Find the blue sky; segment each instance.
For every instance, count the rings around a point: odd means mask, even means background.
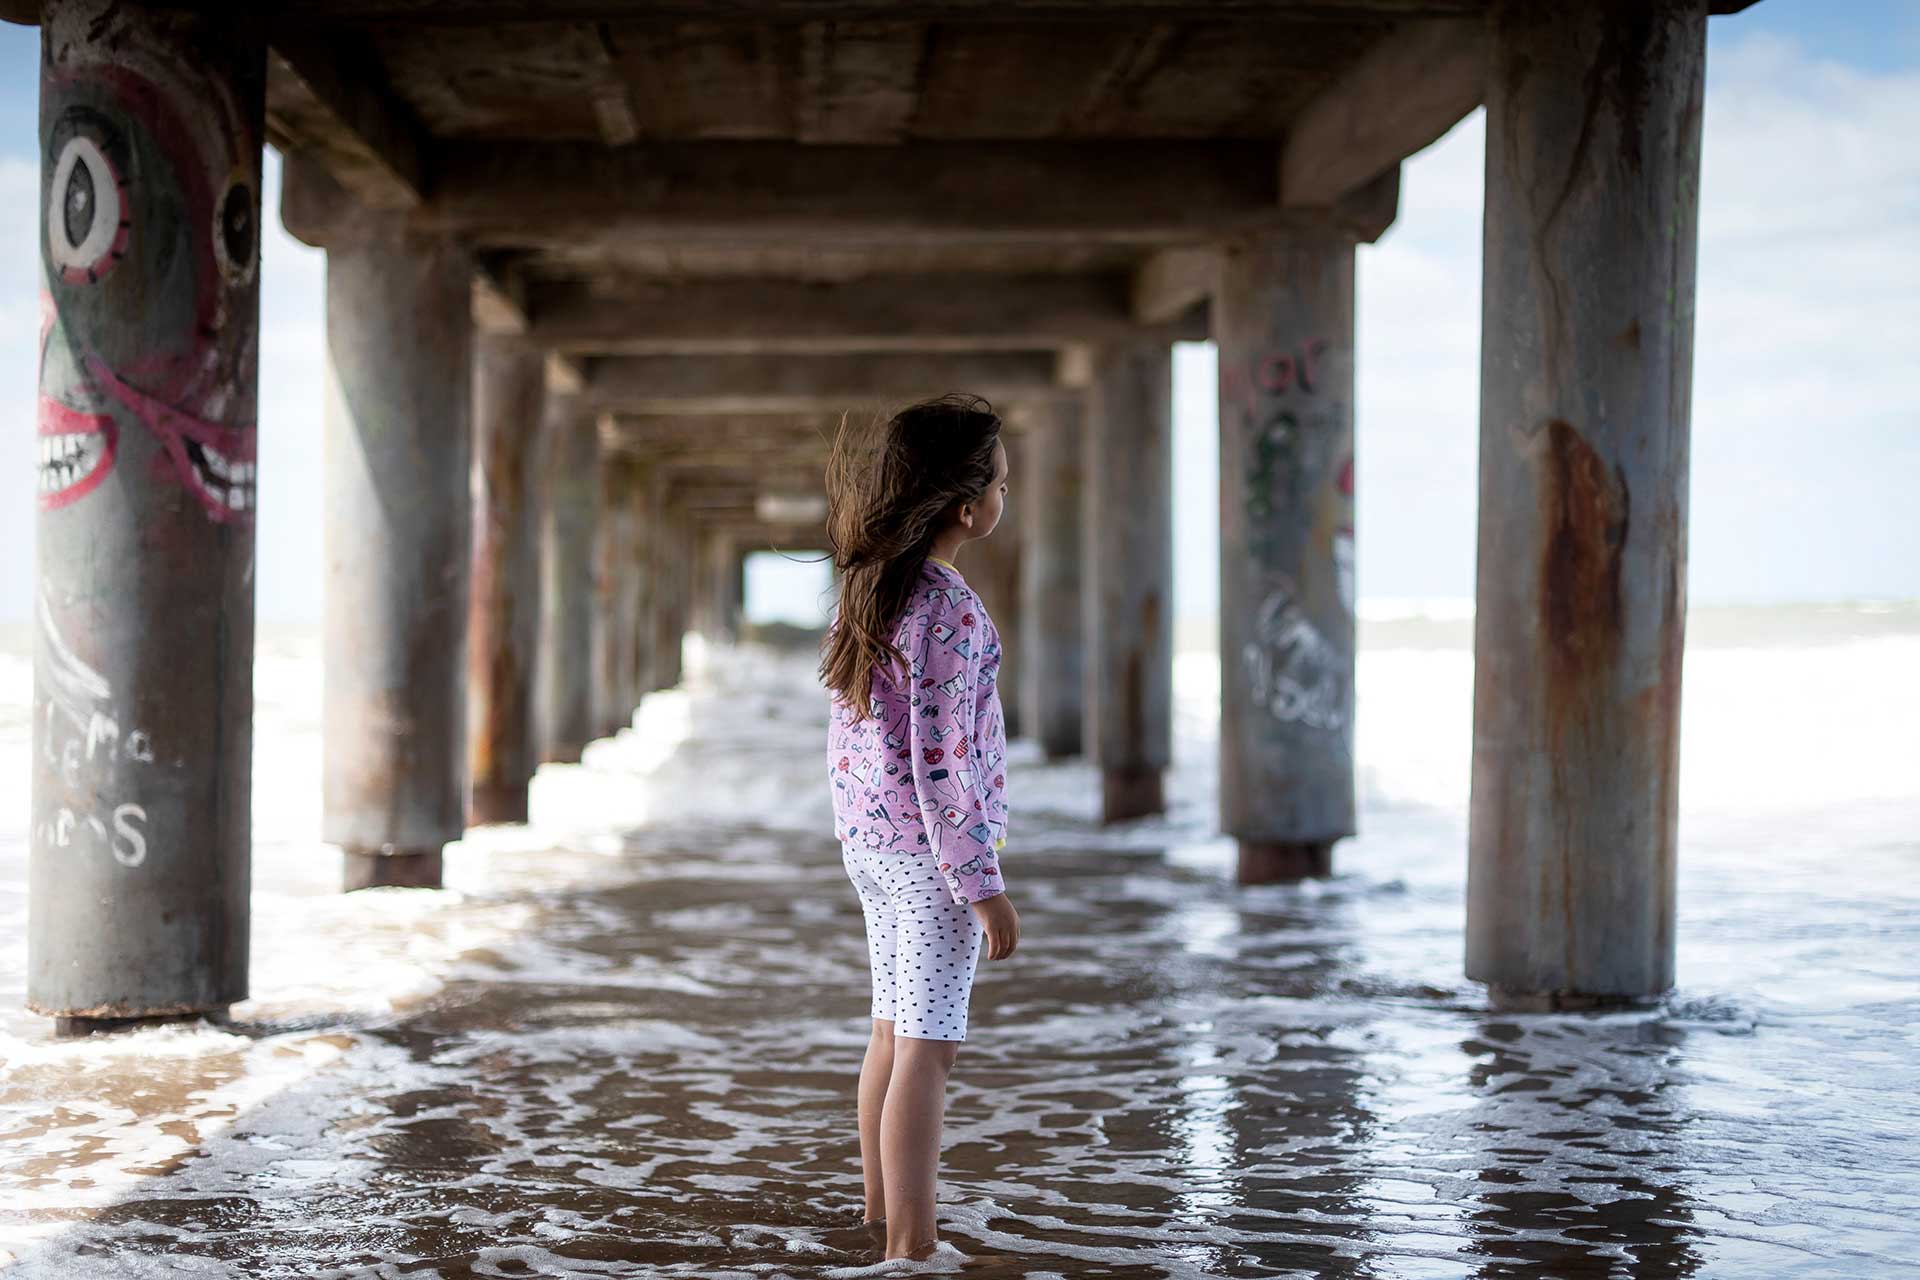
[[[1710,26],[1692,452],[1689,589],[1692,602],[1920,596],[1920,520],[1913,515],[1920,457],[1920,146],[1920,3],[1913,0],[1769,0]],[[1482,127],[1477,114],[1405,166],[1400,220],[1384,239],[1360,253],[1356,479],[1358,584],[1362,599],[1472,596],[1475,530]],[[318,619],[320,390],[323,374],[323,257],[285,238],[271,214],[264,252],[258,606],[266,622]],[[37,32],[0,23],[0,246],[0,390],[0,449],[21,461],[0,504],[0,621],[25,618],[31,598],[32,442],[37,316]],[[1182,617],[1206,616],[1217,605],[1216,470],[1211,348],[1193,345],[1176,352],[1176,608]],[[277,165],[269,152],[267,209],[277,209]]]

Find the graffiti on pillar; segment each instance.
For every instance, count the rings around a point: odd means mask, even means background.
[[[1343,729],[1350,716],[1351,659],[1346,645],[1327,634],[1339,616],[1350,619],[1354,608],[1353,471],[1350,406],[1331,392],[1341,381],[1329,375],[1332,343],[1316,336],[1296,345],[1258,352],[1222,370],[1223,424],[1241,452],[1241,501],[1247,534],[1247,600],[1252,607],[1239,657],[1254,702],[1279,721],[1328,730]]]
[[[1223,408],[1246,451],[1241,499],[1248,522],[1250,549],[1256,562],[1285,568],[1298,523],[1282,519],[1288,512],[1309,512],[1320,506],[1337,477],[1348,509],[1352,503],[1350,408],[1343,400],[1326,395],[1322,368],[1331,346],[1328,339],[1313,337],[1292,349],[1266,352],[1223,370]],[[1339,521],[1351,535],[1350,517]]]
[[[128,867],[141,866],[147,855],[147,811],[141,803],[127,798],[139,774],[155,765],[154,743],[147,730],[123,725],[113,710],[113,690],[105,677],[74,652],[60,632],[44,597],[38,610],[41,643],[36,647],[37,681],[43,695],[39,705],[38,745],[47,765],[57,771],[70,802],[36,817],[36,836],[42,848],[71,849],[108,856]]]
[[[95,494],[117,469],[129,484],[174,484],[184,489],[213,522],[249,524],[255,508],[257,305],[259,238],[258,147],[236,105],[204,83],[177,84],[156,68],[152,79],[124,66],[93,64],[48,73],[43,94],[44,127],[38,501],[42,511],[56,511]]]
[[[1278,720],[1332,731],[1345,725],[1347,718],[1347,662],[1345,654],[1327,639],[1302,610],[1292,581],[1278,576],[1257,607],[1241,656],[1253,703]]]
[[[1351,515],[1354,490],[1354,469],[1353,458],[1350,451],[1342,460],[1335,479],[1335,490],[1342,498],[1346,518],[1335,526],[1333,538],[1333,548],[1339,596],[1344,610],[1351,617],[1355,607],[1354,528]]]

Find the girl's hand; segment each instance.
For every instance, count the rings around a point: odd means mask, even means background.
[[[1010,956],[1017,946],[1020,929],[1018,916],[1005,892],[973,902],[969,905],[981,922],[988,942],[988,960],[999,960]]]

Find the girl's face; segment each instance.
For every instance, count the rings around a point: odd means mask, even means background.
[[[971,512],[972,524],[967,536],[971,539],[983,538],[991,534],[1001,518],[1008,490],[1009,464],[1004,442],[996,440],[994,454],[994,476],[985,493],[976,501],[962,507],[963,523],[966,514]]]

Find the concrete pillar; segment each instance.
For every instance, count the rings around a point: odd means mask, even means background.
[[[1004,696],[1019,688],[1024,724],[1050,760],[1081,754],[1085,711],[1085,666],[1082,655],[1083,620],[1082,562],[1084,406],[1078,398],[1058,404],[1028,435],[1023,468],[1011,479],[1024,524],[1021,625],[1017,646],[1023,651],[1019,686],[1002,681]]]
[[[217,1011],[247,995],[260,193],[266,44],[259,17],[93,0],[50,0],[42,7],[40,244],[43,298],[39,366],[34,710],[27,1005],[75,1031],[105,1022]]]
[[[1333,841],[1356,832],[1354,742],[1355,633],[1353,555],[1354,243],[1344,232],[1330,230],[1262,234],[1229,247],[1212,313],[1219,360],[1220,486],[1221,824],[1238,842],[1238,877],[1243,884],[1329,875]]]
[[[1086,442],[1086,612],[1088,733],[1102,774],[1102,820],[1120,821],[1164,811],[1163,776],[1171,755],[1172,575],[1171,348],[1165,340],[1145,338],[1101,349],[1095,357]]]
[[[471,776],[470,823],[526,822],[528,785],[536,765],[533,697],[540,610],[539,495],[541,425],[544,393],[544,361],[539,351],[510,336],[482,335],[476,341],[473,376],[473,567],[468,684]]]
[[[700,598],[700,629],[712,644],[731,643],[735,635],[734,603],[738,595],[740,562],[732,537],[723,531],[709,530],[702,535],[703,559]]]
[[[344,888],[440,884],[442,847],[461,836],[465,823],[467,713],[465,692],[471,523],[470,484],[471,259],[443,237],[406,234],[395,217],[366,219],[328,248],[326,456],[323,838],[344,851]]]
[[[667,511],[668,483],[664,472],[654,470],[647,488],[644,526],[644,572],[647,584],[642,603],[640,623],[648,653],[642,688],[646,693],[669,687],[674,681],[667,676],[671,663],[668,651],[678,652],[678,637],[671,633],[672,619],[671,586],[672,534]]]
[[[723,598],[724,628],[729,639],[736,641],[741,637],[744,624],[745,578],[745,552],[736,545],[730,545],[726,574],[726,590]]]
[[[1026,465],[1026,434],[1005,429],[1000,438],[1008,454],[1010,495],[995,531],[989,538],[967,544],[964,575],[977,591],[1001,635],[1003,652],[997,682],[1008,739],[1020,737],[1026,730],[1019,697],[1025,648],[1017,642],[1023,629],[1021,568],[1024,552],[1023,512],[1017,497]]]
[[[693,566],[694,590],[689,609],[689,623],[694,632],[711,642],[717,637],[717,606],[719,591],[719,567],[720,546],[717,532],[710,530],[698,530],[693,538]]]
[[[1544,12],[1531,4],[1497,3],[1490,18],[1474,718],[1466,973],[1489,986],[1494,1004],[1531,1009],[1653,996],[1673,984],[1678,742],[1685,597],[1689,424],[1706,4],[1642,1]]]
[[[688,625],[688,601],[691,583],[691,534],[685,512],[678,504],[667,502],[662,505],[649,531],[654,543],[650,560],[653,570],[649,593],[651,608],[653,645],[649,689],[663,689],[678,686],[682,677],[682,644]],[[658,485],[655,492],[665,492]]]
[[[637,694],[631,683],[632,656],[638,633],[638,620],[628,612],[640,567],[632,558],[638,514],[635,498],[637,472],[631,459],[622,454],[602,453],[596,482],[600,497],[594,539],[594,592],[591,642],[593,716],[597,735],[610,736],[629,724]]]
[[[541,631],[538,656],[541,760],[573,763],[601,729],[594,719],[593,686],[594,543],[599,500],[599,446],[596,421],[578,397],[549,391],[546,409],[547,458],[545,499],[542,512]]]
[[[634,479],[628,494],[629,518],[625,526],[626,540],[621,551],[623,570],[621,593],[622,630],[621,675],[627,721],[646,693],[660,686],[653,674],[662,659],[658,653],[652,613],[662,598],[661,569],[654,557],[659,535],[660,512],[665,490],[664,478],[658,469],[644,463],[634,463]]]

